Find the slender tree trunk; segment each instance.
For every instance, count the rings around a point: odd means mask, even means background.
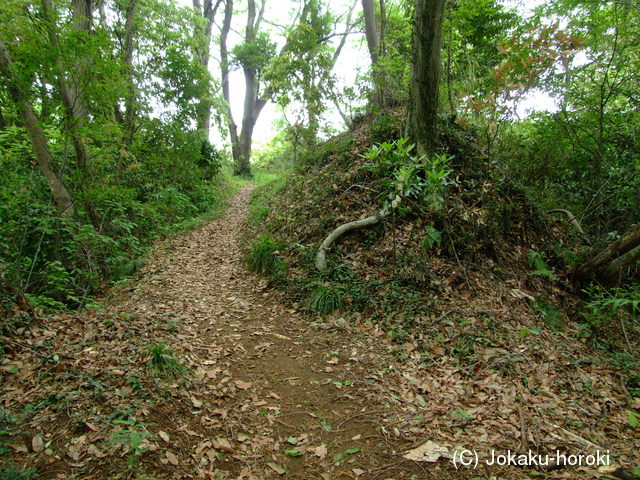
[[[0,39],[0,71],[6,79],[9,92],[13,100],[18,107],[19,113],[29,136],[37,162],[42,171],[49,186],[54,202],[59,213],[63,216],[74,216],[73,200],[63,183],[54,171],[53,160],[43,130],[38,124],[38,120],[26,95],[14,79],[13,74],[12,62],[3,41]]]
[[[227,41],[228,34],[230,30],[233,11],[233,0],[226,0],[225,7],[225,12],[220,39],[221,76],[223,95],[227,105],[227,121],[232,147],[232,155],[236,166],[240,160],[240,144],[237,126],[234,120],[230,103],[229,68]]]
[[[129,0],[126,9],[125,31],[124,44],[123,60],[126,71],[127,84],[127,93],[125,99],[125,112],[124,116],[125,138],[125,145],[129,148],[132,144],[135,131],[135,118],[137,93],[133,65],[133,57],[135,30],[135,20],[137,8],[137,0]],[[119,108],[116,105],[116,118],[120,112]]]
[[[90,177],[87,160],[88,156],[82,132],[88,121],[89,116],[87,104],[77,87],[79,77],[86,77],[87,71],[82,64],[77,65],[76,80],[71,82],[67,80],[61,55],[61,51],[58,41],[51,0],[42,0],[44,17],[47,23],[49,42],[55,54],[55,63],[58,70],[57,75],[58,85],[63,105],[67,113],[67,122],[71,136],[76,159],[76,163],[82,174],[85,183]],[[91,5],[89,0],[74,0],[74,28],[87,32],[90,30],[91,20]],[[91,200],[84,195],[83,203],[92,225],[98,232],[101,228],[102,220]]]
[[[47,25],[49,42],[55,54],[55,63],[58,70],[57,75],[57,81],[62,102],[67,113],[68,123],[76,158],[76,164],[86,178],[87,175],[87,156],[85,147],[82,137],[81,130],[88,116],[86,105],[84,101],[79,97],[75,82],[69,82],[66,77],[53,17],[51,0],[42,0],[43,12]],[[87,17],[81,16],[77,23],[80,27],[86,23],[81,20]],[[84,1],[74,0],[74,8],[77,5],[84,5]]]
[[[197,28],[196,34],[200,33],[200,43],[196,48],[196,54],[201,65],[208,70],[210,55],[210,50],[212,31],[215,16],[222,0],[216,0],[215,5],[212,0],[204,0],[204,9],[200,0],[193,0],[193,6],[197,13],[204,18],[206,23],[202,33]],[[211,110],[211,106],[209,102],[205,102],[201,112],[198,116],[197,121],[199,130],[203,131],[205,138],[209,139]]]
[[[446,0],[415,0],[414,19],[414,55],[411,82],[411,93],[412,99],[410,117],[410,123],[412,134],[417,145],[417,153],[421,155],[434,152],[437,142],[437,119],[442,37],[442,30]]]
[[[365,23],[365,35],[367,42],[367,44],[371,59],[372,67],[375,66],[378,60],[379,44],[378,32],[374,7],[373,0],[362,0],[362,5]]]
[[[375,100],[374,104],[379,107],[383,107],[383,93],[381,73],[378,69],[379,49],[380,49],[379,36],[374,5],[373,0],[361,0],[365,23],[365,35],[369,52],[370,53],[372,77],[374,85],[374,96]]]

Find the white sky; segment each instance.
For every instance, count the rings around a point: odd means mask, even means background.
[[[334,73],[339,79],[337,90],[355,83],[358,70],[365,71],[370,61],[368,51],[362,34],[356,33],[350,35],[334,69]],[[271,139],[278,129],[273,123],[282,117],[282,111],[272,102],[268,102],[262,111],[254,130],[254,148]],[[525,96],[517,108],[517,113],[522,119],[534,110],[554,111],[556,107],[552,98],[544,92],[532,91]],[[265,19],[278,25],[288,25],[291,21],[292,12],[300,3],[295,0],[280,0],[266,3]],[[231,106],[235,121],[240,128],[243,110],[244,92],[244,77],[241,70],[236,70],[230,73],[230,84]],[[241,40],[246,20],[246,13],[239,11],[234,17],[228,41],[229,50]],[[507,6],[515,6],[521,14],[525,15],[546,0],[501,0]],[[210,69],[215,79],[219,79],[219,45],[214,41],[211,46],[211,58]],[[211,132],[211,141],[217,145],[228,143],[226,126],[222,126],[221,131],[213,124]],[[342,128],[342,120],[330,101],[324,118],[335,127]],[[329,0],[329,5],[335,13],[347,12],[351,5],[351,0]],[[192,0],[178,0],[179,5],[192,7]],[[213,32],[214,37],[219,34],[219,25],[215,25]],[[236,11],[244,6],[244,2],[236,2]],[[359,0],[354,15],[358,13],[360,2]],[[261,27],[271,28],[265,21]],[[221,22],[221,11],[216,21]]]
[[[355,82],[358,68],[364,68],[369,64],[370,60],[366,45],[362,40],[364,35],[355,33],[349,36],[334,69],[334,74],[339,78],[338,90]],[[278,130],[273,124],[283,116],[280,110],[273,102],[268,102],[263,109],[255,126],[253,138],[254,148],[271,139]],[[275,2],[267,1],[264,18],[269,22],[281,25],[289,25],[294,12],[299,8],[300,2],[295,0],[279,0]],[[230,72],[230,102],[234,119],[239,129],[242,120],[245,84],[244,77],[241,69]],[[239,12],[233,17],[232,28],[228,40],[228,47],[230,51],[237,43],[241,42],[246,22],[246,12],[238,10],[244,7],[245,2],[236,2],[235,8]],[[211,55],[210,70],[215,79],[220,79],[219,62],[219,46],[215,40],[211,46]],[[336,111],[333,103],[329,101],[327,114],[323,117],[335,127],[342,127],[342,119]],[[330,0],[329,5],[334,12],[339,14],[348,12],[353,0]],[[211,139],[215,145],[228,142],[226,126],[222,126],[222,133],[212,124]],[[214,26],[213,33],[214,37],[218,35],[222,16],[220,11],[215,19],[218,24]],[[177,0],[180,6],[192,7],[192,0]],[[272,28],[267,22],[263,22],[261,28]],[[341,37],[335,37],[336,46]],[[281,39],[281,35],[274,35],[274,40],[277,37]],[[353,16],[357,13],[360,1]],[[343,27],[339,27],[341,32]]]

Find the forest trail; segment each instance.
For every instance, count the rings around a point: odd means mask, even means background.
[[[426,358],[416,340],[393,342],[385,331],[353,315],[348,323],[338,317],[311,317],[285,303],[265,279],[247,272],[239,249],[251,188],[246,186],[238,193],[223,216],[184,235],[165,240],[153,249],[137,279],[104,302],[104,308],[49,317],[42,325],[23,329],[20,341],[12,341],[1,364],[0,447],[7,448],[20,469],[34,467],[43,479],[262,479],[327,480],[523,478],[523,467],[495,465],[455,469],[449,456],[458,448],[478,449],[483,456],[530,449],[576,453],[611,450],[613,463],[636,466],[638,432],[628,424],[629,405],[616,373],[591,360],[590,351],[560,332],[520,336],[519,343],[483,340],[488,346],[466,352],[472,363],[461,363],[442,347],[462,348],[460,326],[452,322],[433,338],[425,336],[433,354]],[[522,332],[527,320],[524,302],[510,295],[507,285],[494,305],[487,304],[497,332]],[[193,375],[163,379],[149,369],[152,348],[163,343]],[[553,478],[595,478],[598,469],[584,468],[554,471]],[[472,326],[486,321],[486,314],[471,314],[458,320]],[[432,455],[431,462],[415,461],[404,456],[410,450]]]
[[[164,339],[179,359],[187,359],[196,374],[194,380],[171,388],[171,400],[161,402],[137,417],[138,422],[152,423],[148,430],[166,432],[171,442],[157,441],[157,451],[144,454],[139,461],[148,473],[165,473],[171,469],[198,477],[252,479],[279,478],[288,471],[287,478],[309,479],[368,478],[409,478],[411,472],[427,478],[419,464],[401,457],[416,438],[406,438],[413,421],[411,410],[403,406],[402,391],[408,383],[393,366],[393,358],[385,352],[382,332],[357,332],[344,325],[313,325],[308,317],[283,304],[265,280],[248,272],[240,257],[238,236],[247,213],[249,186],[239,192],[223,217],[169,242],[155,252],[134,292],[110,307],[137,318],[175,320],[175,334]]]

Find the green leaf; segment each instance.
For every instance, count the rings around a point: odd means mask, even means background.
[[[294,437],[288,437],[287,441],[291,444],[293,445],[297,445],[298,444],[298,440]]]
[[[640,422],[640,416],[634,412],[629,411],[628,414],[628,422],[631,427],[634,428],[638,427],[638,426]]]
[[[302,454],[304,453],[297,449],[285,449],[284,451],[285,455],[289,456],[290,457],[298,457],[304,455]]]
[[[359,452],[361,448],[357,447],[356,448],[346,449],[344,453],[347,454],[354,454]]]

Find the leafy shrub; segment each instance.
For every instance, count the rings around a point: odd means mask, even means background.
[[[332,285],[323,285],[315,289],[309,298],[308,307],[311,312],[319,314],[328,314],[338,309],[342,306],[342,296],[340,291]]]
[[[369,161],[364,165],[365,169],[382,179],[383,195],[383,207],[389,210],[401,211],[403,199],[413,199],[426,203],[432,210],[440,210],[445,203],[444,196],[447,186],[453,182],[449,178],[451,171],[448,165],[452,157],[441,155],[417,157],[410,155],[414,145],[407,145],[408,139],[402,138],[391,143],[385,142],[373,146],[362,156]]]
[[[137,423],[133,420],[123,420],[119,419],[113,421],[114,424],[123,426],[121,430],[116,431],[111,435],[111,439],[108,443],[111,445],[122,445],[127,449],[128,457],[128,467],[133,468],[138,456],[148,451],[149,445],[146,440],[152,436],[146,429],[151,423]]]
[[[284,268],[284,264],[278,255],[283,246],[266,236],[261,236],[252,248],[247,260],[249,268],[252,272],[268,275],[273,275]]]
[[[542,276],[554,281],[559,281],[559,279],[551,269],[547,265],[544,259],[545,255],[532,249],[529,249],[528,254],[528,261],[530,266],[535,269],[528,274],[533,275]]]

